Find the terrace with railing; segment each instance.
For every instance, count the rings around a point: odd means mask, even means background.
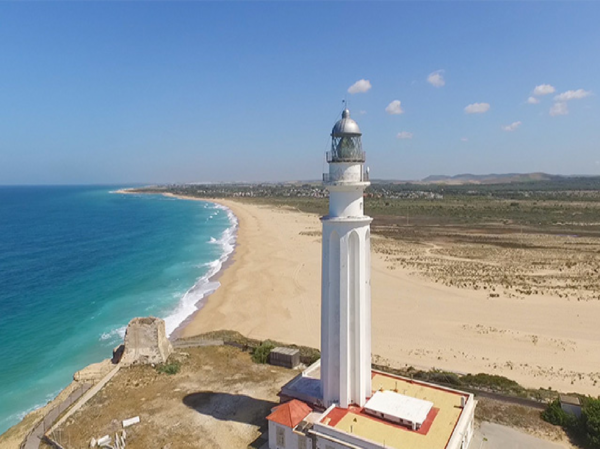
[[[355,162],[364,163],[365,161],[366,155],[364,151],[356,151],[341,153],[338,151],[326,151],[326,157],[327,163],[338,162],[348,162],[350,163]]]

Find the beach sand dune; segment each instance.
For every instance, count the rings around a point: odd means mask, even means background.
[[[416,273],[398,262],[391,261],[382,249],[403,243],[374,235],[376,250],[372,256],[372,314],[373,352],[377,360],[398,367],[409,365],[419,368],[435,368],[474,373],[483,372],[504,375],[528,387],[541,387],[599,395],[600,391],[600,301],[568,301],[554,296],[530,295],[526,299],[513,297],[490,298],[488,292],[447,286]],[[231,264],[219,279],[222,285],[183,329],[182,335],[187,337],[214,330],[231,329],[253,338],[271,339],[315,347],[320,347],[320,272],[321,266],[320,223],[317,216],[288,209],[257,205],[241,201],[219,200],[224,205],[230,207],[239,219],[238,245]]]

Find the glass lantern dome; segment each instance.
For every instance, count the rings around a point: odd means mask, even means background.
[[[327,162],[365,162],[365,154],[362,149],[361,135],[362,135],[357,123],[350,116],[350,111],[346,109],[342,112],[342,117],[334,126],[331,133],[332,140],[331,143],[331,151],[327,153]]]

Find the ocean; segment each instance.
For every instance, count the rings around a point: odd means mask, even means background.
[[[90,364],[112,356],[112,349],[121,343],[127,323],[136,316],[157,316],[165,319],[168,334],[196,310],[196,303],[219,285],[210,280],[234,249],[237,221],[229,210],[213,203],[182,200],[156,195],[125,195],[113,193],[116,187],[45,187],[0,187],[0,434],[16,423],[28,412],[46,403],[71,381],[74,372]]]

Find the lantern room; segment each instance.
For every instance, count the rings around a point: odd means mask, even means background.
[[[357,162],[364,163],[365,159],[365,154],[362,148],[361,138],[362,134],[357,124],[350,116],[350,111],[346,109],[342,112],[342,117],[334,126],[331,133],[331,151],[327,152],[327,162]]]

